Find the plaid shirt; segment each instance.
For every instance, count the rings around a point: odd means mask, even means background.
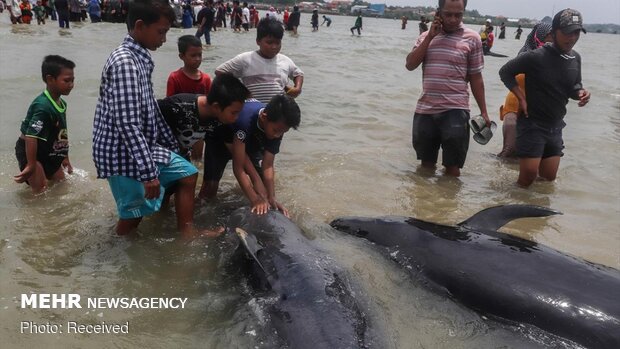
[[[172,132],[161,114],[154,95],[151,79],[154,64],[148,51],[137,43],[131,36],[127,35],[121,45],[111,53],[103,69],[101,80],[100,94],[95,112],[93,131],[93,158],[97,171],[98,178],[107,178],[114,175],[123,175],[143,182],[152,180],[160,176],[156,163],[168,164],[170,160],[170,151],[178,151],[178,147]]]

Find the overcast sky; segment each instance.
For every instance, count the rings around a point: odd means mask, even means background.
[[[553,17],[554,11],[557,12],[562,9],[570,7],[579,10],[582,14],[584,18],[584,22],[589,24],[596,23],[611,23],[620,24],[620,0],[509,0],[468,0],[467,9],[477,9],[481,14],[490,15],[501,15],[512,18],[524,18],[541,19],[545,16]],[[437,6],[438,0],[370,0],[371,3],[382,3],[385,1],[386,5],[401,6]]]

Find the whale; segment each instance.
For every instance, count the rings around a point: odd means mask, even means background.
[[[526,205],[505,205],[485,209],[455,226],[442,225],[413,218],[389,216],[376,218],[346,217],[336,219],[329,224],[341,232],[366,239],[383,249],[389,257],[407,270],[413,278],[430,289],[470,308],[484,316],[513,323],[528,324],[559,337],[589,348],[620,348],[620,270],[579,259],[538,243],[496,231],[514,219],[530,217],[545,217],[562,213],[545,207]]]
[[[364,348],[369,347],[368,325],[364,309],[359,303],[345,273],[326,253],[314,246],[298,226],[280,212],[273,210],[263,215],[253,214],[249,208],[244,207],[232,212],[226,225],[227,235],[238,237],[238,246],[252,265],[249,269],[252,277],[256,280],[253,284],[258,294],[265,298],[275,300],[268,303],[264,312],[269,318],[264,322],[272,326],[283,346],[291,348]]]

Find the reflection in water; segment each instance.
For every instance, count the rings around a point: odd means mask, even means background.
[[[440,174],[440,170],[436,171],[418,166],[415,172],[410,172],[403,175],[402,183],[404,195],[407,199],[406,206],[412,209],[412,213],[407,213],[407,215],[430,221],[436,221],[448,223],[453,219],[453,213],[461,210],[459,197],[463,184],[461,179]]]

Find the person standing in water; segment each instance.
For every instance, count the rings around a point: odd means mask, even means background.
[[[590,101],[590,92],[583,88],[581,78],[581,57],[573,48],[580,37],[580,33],[585,31],[581,14],[574,9],[564,9],[555,15],[552,22],[552,31],[553,43],[542,48],[524,53],[505,64],[499,71],[502,83],[518,97],[520,108],[525,115],[517,118],[516,154],[519,159],[519,175],[517,184],[522,187],[529,187],[538,177],[550,181],[555,180],[564,147],[562,132],[565,125],[566,106],[569,98],[577,100],[579,108],[585,106]],[[515,77],[519,74],[526,74],[525,87],[527,95],[519,88]]]
[[[427,31],[428,31],[427,19],[423,16],[421,16],[419,26],[419,33],[421,34]]]
[[[415,111],[412,130],[412,143],[422,167],[434,169],[438,158],[439,147],[443,149],[442,160],[446,175],[458,177],[465,162],[469,144],[469,96],[468,87],[470,87],[487,126],[491,124],[487,113],[482,72],[484,63],[481,39],[478,33],[464,26],[462,20],[467,0],[439,0],[439,10],[431,26],[430,30],[420,35],[406,59],[406,68],[411,72],[423,63],[423,90]]]
[[[517,98],[512,92],[508,92],[504,103],[500,108],[500,118],[503,122],[503,147],[498,156],[502,158],[516,158],[516,130],[517,118],[522,112],[519,108],[519,102]],[[551,28],[551,24],[547,23],[537,23],[528,36],[524,45],[520,50],[519,54],[533,50],[542,46],[547,42],[552,42]],[[515,77],[521,90],[525,93],[525,74],[520,74]]]
[[[222,231],[199,231],[193,226],[194,198],[198,169],[176,153],[179,149],[177,141],[160,112],[154,94],[151,76],[155,66],[149,51],[154,51],[166,41],[166,34],[175,19],[175,14],[167,0],[135,0],[130,3],[127,18],[128,33],[121,44],[110,54],[102,71],[100,93],[95,112],[93,131],[92,152],[98,178],[106,179],[117,205],[118,219],[116,230],[117,235],[127,235],[136,229],[143,218],[160,210],[166,188],[174,191],[177,228],[185,238],[200,235],[215,236]]]
[[[312,31],[318,31],[319,27],[318,20],[318,10],[316,9],[314,9],[312,13],[311,19]]]
[[[523,31],[521,25],[519,25],[515,33],[515,38],[516,40],[520,40],[521,35]]]
[[[349,28],[353,36],[354,34],[354,30],[357,30],[359,36],[361,35],[362,23],[362,17],[360,12],[353,27]]]

